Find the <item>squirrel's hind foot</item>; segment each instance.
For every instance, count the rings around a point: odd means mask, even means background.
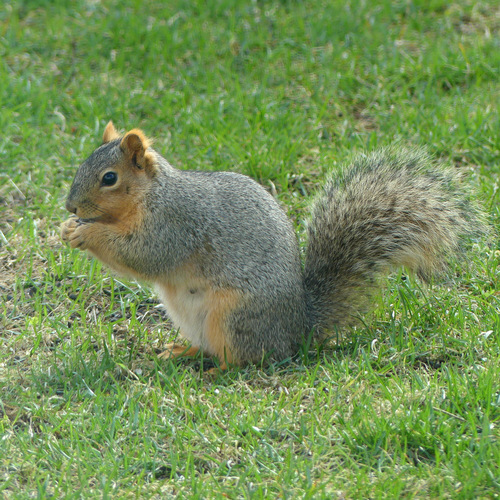
[[[166,345],[166,350],[159,354],[157,358],[166,359],[175,359],[181,357],[193,357],[197,355],[201,348],[198,347],[181,345],[172,343]]]

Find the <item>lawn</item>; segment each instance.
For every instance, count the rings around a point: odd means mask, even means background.
[[[395,143],[425,146],[437,159],[461,171],[495,226],[499,227],[498,180],[500,169],[500,10],[496,1],[235,0],[231,1],[73,0],[11,0],[0,7],[0,482],[1,498],[497,498],[500,494],[500,252],[497,237],[472,242],[464,260],[452,263],[450,277],[428,286],[400,271],[389,276],[361,326],[322,348],[306,345],[297,358],[280,364],[234,368],[213,378],[207,375],[210,359],[166,361],[156,356],[176,333],[148,285],[124,280],[88,256],[61,243],[57,227],[66,216],[64,201],[77,166],[100,144],[104,127],[110,118],[121,131],[139,127],[155,140],[155,146],[175,167],[200,170],[229,170],[247,174],[275,193],[294,222],[302,243],[309,201],[326,176],[356,153]]]

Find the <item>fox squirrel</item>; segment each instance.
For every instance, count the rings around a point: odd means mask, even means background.
[[[66,202],[66,209],[74,214],[61,225],[61,237],[72,246],[88,252],[118,272],[153,284],[171,318],[192,347],[170,344],[163,356],[193,355],[199,351],[217,357],[223,370],[230,363],[258,362],[265,354],[278,361],[294,355],[312,331],[315,339],[323,339],[338,328],[351,324],[356,315],[365,309],[379,276],[395,266],[404,266],[425,279],[445,268],[447,258],[456,252],[464,235],[472,234],[479,223],[475,210],[449,171],[435,168],[427,155],[419,149],[398,151],[390,148],[357,158],[351,166],[331,176],[312,206],[312,216],[307,229],[308,244],[303,267],[294,228],[276,201],[263,187],[244,175],[226,172],[181,171],[174,168],[156,151],[141,130],[134,129],[121,136],[110,121],[104,131],[103,142],[78,169]]]

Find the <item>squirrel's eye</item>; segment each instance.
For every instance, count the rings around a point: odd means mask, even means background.
[[[111,186],[115,184],[118,178],[116,173],[114,172],[109,172],[105,173],[102,179],[102,184],[106,186]]]

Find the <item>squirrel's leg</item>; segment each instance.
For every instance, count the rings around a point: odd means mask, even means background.
[[[228,326],[231,314],[238,308],[242,306],[244,297],[240,291],[232,289],[220,289],[211,292],[208,299],[208,313],[205,325],[205,342],[208,353],[217,357],[219,361],[219,366],[208,371],[211,373],[226,370],[228,363],[240,364],[240,359],[232,344],[232,337]]]
[[[166,350],[159,354],[158,357],[164,359],[174,359],[180,357],[192,357],[197,355],[201,348],[197,346],[188,346],[172,343],[166,345]]]
[[[168,345],[169,349],[160,355],[163,358],[175,358],[183,355],[192,356],[200,350],[207,356],[217,356],[221,369],[226,369],[229,362],[239,364],[241,361],[238,355],[241,350],[238,345],[234,348],[232,340],[232,330],[229,325],[234,312],[243,306],[245,298],[242,291],[231,288],[216,288],[206,281],[188,274],[181,284],[161,283],[158,288],[163,302],[175,324],[180,328],[181,336],[198,347],[186,347],[175,345]]]

